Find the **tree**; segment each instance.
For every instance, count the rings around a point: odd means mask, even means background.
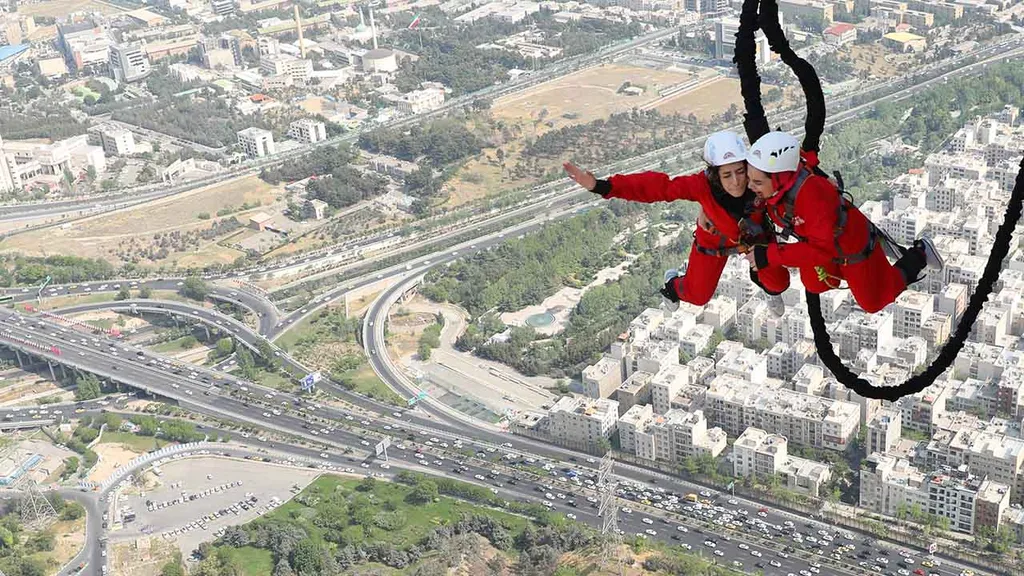
[[[407,501],[414,504],[421,504],[431,502],[438,497],[438,488],[435,482],[428,480],[422,480],[416,484],[407,497]]]
[[[139,298],[143,299],[147,299],[151,297],[152,292],[151,288],[147,286],[143,286],[139,292]]]
[[[63,460],[65,467],[63,475],[65,477],[69,477],[75,474],[79,467],[79,461],[78,457],[72,456],[67,458]]]
[[[183,568],[179,560],[176,559],[164,565],[161,570],[160,576],[186,576]]]
[[[85,374],[80,376],[76,376],[77,387],[74,394],[77,401],[85,401],[95,399],[101,396],[102,392],[99,380],[94,374]]]
[[[222,338],[217,341],[215,353],[216,357],[221,358],[230,355],[234,348],[234,342],[232,338],[228,337],[226,338]]]
[[[375,489],[376,485],[376,479],[371,476],[367,476],[358,484],[357,489],[363,492],[371,492]]]
[[[181,295],[194,300],[203,301],[210,292],[210,288],[208,284],[202,280],[199,276],[190,276],[184,281],[182,286],[179,291]]]
[[[431,355],[431,347],[425,342],[420,341],[417,352],[420,361],[426,361],[430,359]]]
[[[86,513],[84,507],[80,504],[76,502],[69,502],[61,513],[60,517],[63,520],[76,520],[85,516]]]
[[[295,572],[301,575],[318,575],[323,567],[323,553],[318,544],[311,540],[302,540],[296,544],[291,553],[290,562]]]
[[[121,301],[126,300],[131,298],[131,294],[129,289],[127,286],[123,286],[118,292],[115,297],[115,300]]]

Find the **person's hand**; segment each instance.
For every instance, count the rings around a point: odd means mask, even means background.
[[[698,217],[698,226],[706,231],[710,231],[712,228],[712,224],[702,209]]]
[[[750,268],[755,270],[757,269],[757,265],[754,250],[748,250],[744,255],[749,264]]]
[[[563,167],[570,177],[577,183],[588,191],[593,191],[597,183],[596,177],[590,172],[582,170],[570,162],[563,163]]]

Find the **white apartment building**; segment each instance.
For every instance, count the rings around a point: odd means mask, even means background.
[[[616,399],[619,405],[620,414],[623,414],[635,405],[642,404],[649,404],[651,397],[651,390],[648,385],[655,374],[639,371],[634,373],[624,381],[616,391]]]
[[[673,400],[684,386],[690,383],[690,370],[688,366],[675,364],[667,367],[658,372],[649,382],[649,386],[651,393],[651,401],[654,414],[665,414],[671,409]]]
[[[623,415],[619,417],[617,425],[619,433],[620,448],[624,453],[634,454],[638,453],[636,436],[638,432],[646,432],[648,425],[654,420],[654,414],[651,405],[634,405],[626,411]]]
[[[714,329],[710,326],[703,324],[699,324],[690,330],[686,335],[679,343],[679,350],[691,358],[696,357],[708,347],[713,337]]]
[[[886,453],[895,448],[901,439],[902,431],[902,413],[894,407],[880,409],[868,422],[866,430],[866,453],[870,454],[874,452]]]
[[[743,347],[741,343],[734,343],[738,346],[717,360],[715,368],[718,374],[730,374],[741,378],[745,378],[754,384],[760,384],[765,382],[767,378],[767,360],[765,356],[759,354],[751,349]]]
[[[930,317],[934,310],[934,298],[928,294],[907,290],[898,296],[893,307],[893,336],[897,338],[907,338],[920,335],[922,326]]]
[[[445,99],[445,91],[443,87],[430,87],[411,91],[407,93],[399,95],[389,95],[386,99],[393,103],[400,113],[415,115],[439,109],[443,106]]]
[[[602,398],[608,398],[622,383],[622,361],[608,356],[603,356],[598,362],[582,370],[582,381],[583,393],[586,397],[595,399]]]
[[[264,57],[260,59],[260,70],[263,75],[271,77],[285,75],[289,77],[294,85],[305,85],[308,81],[313,71],[312,61],[298,58],[287,54],[278,54]]]
[[[275,154],[276,150],[274,144],[273,135],[270,131],[254,127],[250,127],[238,132],[238,143],[246,155],[250,158],[260,158]]]
[[[618,412],[618,402],[605,399],[587,399],[562,396],[549,411],[551,439],[556,442],[563,442],[571,446],[595,446],[600,440],[610,438],[617,428]]]
[[[322,122],[307,118],[295,121],[290,124],[288,132],[288,136],[294,140],[308,144],[311,144],[323,141],[327,139],[325,124]]]
[[[134,137],[131,131],[111,125],[101,127],[100,132],[101,144],[104,151],[107,155],[116,156],[127,156],[135,153],[135,144]]]
[[[755,476],[762,478],[778,474],[787,488],[817,497],[821,494],[821,488],[831,479],[831,471],[829,465],[788,455],[788,440],[783,436],[769,433],[758,428],[750,427],[743,432],[734,444],[733,458],[734,474],[739,477]]]
[[[731,298],[723,296],[717,296],[710,301],[705,305],[701,322],[721,331],[723,333],[729,332],[735,322],[737,309],[736,305],[736,301]]]
[[[706,407],[710,421],[722,427],[726,432],[739,435],[745,429],[752,426],[787,437],[789,441],[801,445],[843,451],[849,447],[859,428],[860,408],[854,403],[811,396],[782,389],[773,390],[763,385],[756,385],[731,375],[719,375],[711,382],[706,399]]]
[[[112,77],[120,83],[133,82],[147,77],[151,70],[145,44],[138,42],[132,43],[115,44],[109,47],[109,64]]]
[[[654,449],[654,460],[677,464],[688,458],[705,454],[715,457],[719,456],[727,447],[727,438],[725,433],[720,427],[708,428],[708,422],[702,409],[691,412],[674,409],[663,415],[655,415],[646,432],[653,437]]]
[[[843,320],[835,331],[833,337],[833,341],[838,341],[837,352],[842,358],[854,358],[863,350],[875,352],[891,346],[893,342],[893,316],[887,309],[874,314],[866,314],[860,311],[853,311]]]
[[[793,377],[793,390],[798,393],[816,396],[822,395],[827,385],[825,370],[820,366],[809,364],[804,364]]]

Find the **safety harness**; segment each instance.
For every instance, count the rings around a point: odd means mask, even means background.
[[[833,238],[837,256],[831,261],[840,266],[848,266],[865,261],[875,249],[878,241],[878,232],[874,225],[869,221],[868,240],[862,250],[849,254],[843,251],[840,240],[848,220],[848,214],[850,202],[841,187],[842,181],[837,178],[841,185],[837,189],[840,202],[837,208],[836,221]],[[786,240],[793,238],[799,241],[806,241],[794,231],[794,213],[797,197],[802,187],[808,178],[815,174],[803,164],[794,183],[784,194],[779,202],[782,206],[784,212],[781,216],[776,212],[768,211],[775,217],[771,220],[780,219],[778,223],[781,229],[778,233],[778,237]]]

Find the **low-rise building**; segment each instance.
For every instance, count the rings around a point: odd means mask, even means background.
[[[306,118],[295,121],[291,123],[288,131],[288,136],[297,141],[309,144],[316,143],[327,139],[325,124],[315,120]]]
[[[276,152],[273,135],[270,131],[254,127],[250,127],[238,132],[238,143],[246,155],[250,158],[260,158],[272,155]]]

